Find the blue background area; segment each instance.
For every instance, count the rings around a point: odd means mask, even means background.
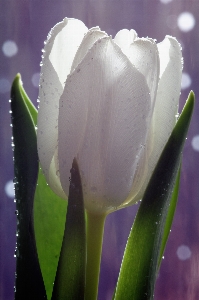
[[[11,133],[9,107],[9,88],[16,73],[21,73],[24,86],[28,94],[36,106],[38,94],[38,87],[34,86],[32,76],[40,72],[41,50],[48,33],[53,26],[67,16],[81,19],[89,28],[98,25],[109,34],[114,35],[122,28],[135,29],[140,37],[148,36],[157,39],[158,42],[162,41],[167,34],[174,36],[180,41],[183,47],[184,67],[183,71],[190,76],[191,83],[187,88],[183,85],[180,101],[180,112],[184,104],[190,89],[193,89],[196,95],[196,104],[193,118],[184,150],[179,201],[174,221],[157,282],[155,299],[162,300],[180,300],[199,299],[199,186],[198,182],[199,176],[199,143],[194,143],[199,132],[199,107],[198,103],[199,81],[199,0],[193,0],[122,0],[67,0],[63,1],[59,0],[0,0],[0,139],[1,143],[0,150],[0,299],[12,300],[14,296],[15,261],[14,254],[16,239],[16,222],[14,198],[5,191],[6,184],[13,179],[13,168],[11,142]],[[102,257],[102,267],[99,290],[99,300],[111,299],[128,234],[137,209],[137,205],[112,214],[107,218]],[[182,12],[190,12],[195,20],[195,25],[192,30],[182,31],[178,24],[179,17]],[[14,41],[18,49],[16,54],[9,57],[5,55],[3,48],[8,40]]]

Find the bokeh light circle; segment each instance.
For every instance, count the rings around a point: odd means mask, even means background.
[[[189,247],[185,245],[182,245],[178,247],[177,252],[176,252],[179,259],[182,260],[186,260],[190,258],[191,256],[191,251]]]
[[[178,26],[181,31],[187,32],[193,29],[195,25],[195,19],[192,13],[188,12],[184,12],[180,14],[177,21]]]
[[[6,195],[11,198],[14,198],[15,194],[14,189],[14,184],[12,180],[8,181],[5,185],[5,189],[4,187]]]
[[[31,79],[32,83],[34,87],[38,88],[39,86],[40,73],[34,73]]]
[[[190,75],[187,73],[183,72],[182,74],[181,87],[182,89],[186,89],[186,88],[190,87],[190,86],[192,82]]]
[[[167,4],[173,1],[174,0],[160,0],[161,3]]]
[[[195,151],[199,151],[199,135],[197,135],[193,137],[191,144],[193,148]]]
[[[18,50],[17,44],[13,41],[12,40],[8,40],[4,42],[2,48],[2,50],[5,56],[10,57],[11,57],[17,54]]]

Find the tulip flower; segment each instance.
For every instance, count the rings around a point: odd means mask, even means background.
[[[176,122],[181,84],[182,64],[181,46],[176,39],[167,35],[162,42],[157,44],[152,38],[139,38],[134,30],[123,29],[117,33],[114,39],[96,27],[89,29],[80,20],[65,18],[62,22],[58,23],[49,33],[43,52],[39,93],[38,134],[37,132],[39,160],[48,183],[55,193],[66,199],[68,195],[70,171],[73,159],[75,156],[79,166],[83,188],[85,207],[88,211],[99,214],[107,214],[115,210],[135,203],[142,198],[145,189],[160,155]]]
[[[183,65],[181,47],[175,38],[168,36],[160,43],[150,38],[139,38],[134,30],[123,29],[113,38],[98,27],[89,29],[79,20],[66,18],[52,28],[48,36],[43,51],[39,92],[39,103],[37,141],[39,158],[46,180],[53,191],[64,199],[68,198],[70,182],[70,170],[75,157],[80,173],[84,204],[87,214],[86,245],[86,274],[85,299],[96,299],[97,294],[103,233],[105,219],[108,214],[114,211],[138,202],[143,196],[154,169],[176,123],[181,85],[182,65]],[[55,294],[66,295],[64,288],[64,263],[66,250],[64,245],[70,242],[64,237],[58,274],[56,278],[56,285]]]

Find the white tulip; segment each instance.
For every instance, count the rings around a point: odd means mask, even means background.
[[[142,198],[145,189],[160,155],[176,122],[179,100],[182,70],[182,58],[180,45],[175,38],[168,36],[159,44],[149,38],[138,38],[135,31],[126,29],[119,31],[114,39],[97,27],[89,29],[79,20],[66,18],[50,31],[43,52],[39,93],[40,104],[38,116],[38,150],[40,162],[47,181],[54,192],[64,198],[68,197],[70,170],[75,156],[80,169],[84,195],[85,208],[94,213],[105,214],[128,205],[133,204]]]

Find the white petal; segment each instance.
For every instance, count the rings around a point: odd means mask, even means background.
[[[132,64],[134,64],[137,69],[144,75],[147,81],[149,89],[151,94],[151,98],[153,103],[152,105],[154,105],[155,100],[156,96],[158,83],[159,79],[160,64],[157,45],[156,44],[154,40],[150,39],[146,39],[142,38],[143,39],[136,39],[133,44],[129,45],[129,50],[127,54],[127,56],[130,60]]]
[[[179,99],[181,86],[182,66],[182,58],[181,47],[175,38],[167,36],[162,43],[158,44],[159,53],[160,57],[160,62],[161,76],[159,84],[157,93],[157,97],[154,109],[152,124],[150,131],[150,135],[148,143],[149,154],[148,163],[148,170],[146,174],[146,178],[142,188],[139,194],[135,200],[141,199],[144,191],[147,185],[153,171],[156,165],[161,153],[169,137],[176,122],[176,116],[178,109]]]
[[[97,40],[103,37],[107,36],[108,35],[104,32],[100,31],[99,27],[94,27],[96,28],[91,28],[84,37],[81,44],[80,45],[77,52],[72,65],[71,70],[72,71],[74,70],[84,57],[88,51],[93,45]]]
[[[67,197],[62,188],[60,180],[59,167],[59,166],[58,162],[56,158],[57,158],[57,147],[56,150],[50,165],[49,172],[49,181],[48,181],[51,188],[57,195],[64,199],[67,199]]]
[[[181,85],[182,69],[183,63],[182,58],[181,47],[175,38],[167,36],[162,43],[158,44],[159,53],[160,57],[160,63],[161,75],[158,88],[157,94],[157,98],[154,110],[153,121],[153,156],[159,155],[168,139],[176,122],[176,116],[178,112],[179,99],[180,95]],[[169,59],[166,58],[169,56]],[[167,63],[166,65],[165,60]]]
[[[73,158],[77,156],[80,167],[84,190],[85,204],[87,209],[98,211],[104,211],[113,210],[125,200],[131,188],[133,178],[141,152],[142,144],[146,142],[147,126],[148,126],[147,117],[151,109],[151,102],[148,87],[144,76],[135,68],[121,51],[119,47],[109,38],[103,38],[97,41],[87,54],[73,74],[67,79],[65,89],[60,100],[59,133],[58,151],[60,176],[62,186],[66,194],[68,193],[70,170]]]
[[[69,19],[65,18],[62,22],[64,26],[56,35],[56,37],[53,42],[53,46],[50,54],[49,59],[58,75],[60,81],[63,87],[68,74],[70,73],[71,67],[75,56],[80,44],[81,43],[85,33],[89,30],[82,21],[75,19]],[[54,27],[51,34],[54,34],[56,27]]]
[[[49,170],[57,144],[58,132],[58,121],[59,99],[63,91],[63,85],[70,70],[73,59],[77,50],[77,47],[81,42],[84,33],[88,30],[81,21],[72,19],[64,19],[63,21],[55,25],[49,34],[46,43],[45,41],[44,53],[41,66],[41,73],[39,91],[39,98],[40,102],[38,116],[38,129],[37,133],[39,158],[45,175],[49,182]]]
[[[136,197],[139,195],[138,193],[145,181],[149,170],[148,167],[149,156],[151,152],[152,146],[151,136],[152,130],[151,128],[152,124],[152,115],[154,111],[154,107],[156,99],[159,78],[160,64],[158,51],[157,46],[154,40],[150,39],[146,39],[142,38],[143,39],[136,39],[133,44],[131,44],[129,48],[129,52],[127,55],[130,60],[135,66],[145,77],[147,81],[151,96],[152,106],[151,112],[148,116],[149,119],[148,122],[147,139],[145,144],[141,155],[138,164],[129,196],[126,200],[126,204],[133,199],[133,204],[140,199]]]
[[[122,50],[125,54],[127,48],[129,48],[130,44],[132,44],[137,37],[137,35],[136,31],[132,29],[131,30],[125,29],[121,29],[116,35],[114,39],[114,41]]]

